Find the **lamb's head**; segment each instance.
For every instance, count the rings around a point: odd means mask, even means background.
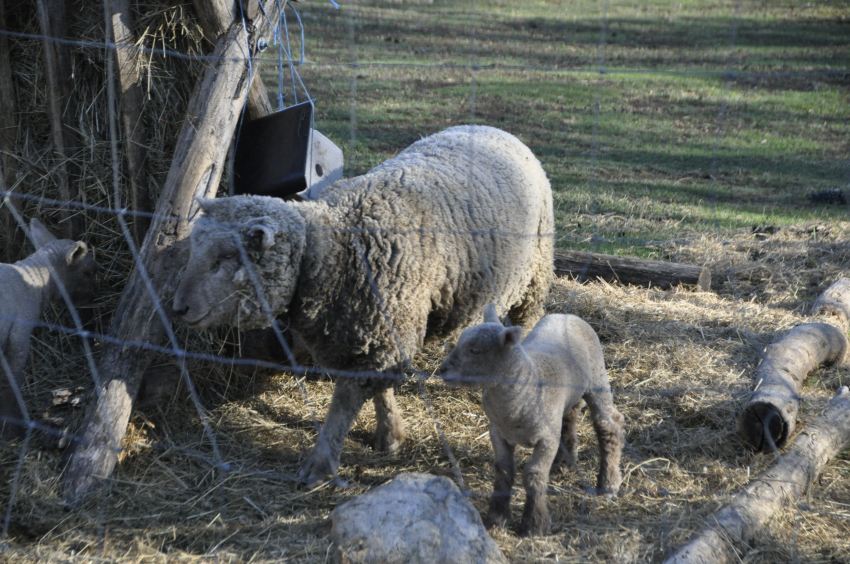
[[[498,318],[495,305],[489,304],[484,311],[484,323],[467,329],[461,334],[456,345],[440,365],[440,375],[446,384],[453,387],[487,388],[497,384],[500,380],[511,377],[508,371],[511,364],[510,360],[516,346],[520,344],[523,336],[523,330],[520,326],[505,327]]]
[[[74,305],[79,306],[89,305],[93,302],[95,287],[95,278],[99,267],[85,242],[66,239],[58,239],[37,219],[33,218],[30,222],[30,235],[37,250],[47,253],[52,257],[50,262],[57,278],[67,292]],[[57,287],[53,293],[53,300],[61,300],[61,293]]]
[[[227,323],[245,330],[269,326],[274,318],[286,311],[294,294],[306,241],[304,220],[293,208],[279,199],[259,196],[236,196],[222,199],[197,199],[205,215],[196,221],[190,237],[190,256],[173,301],[173,312],[186,324],[198,330]]]

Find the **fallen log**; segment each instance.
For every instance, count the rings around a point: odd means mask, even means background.
[[[850,279],[840,279],[826,290],[816,302],[812,311],[812,316],[819,316],[827,323],[808,323],[795,327],[782,337],[766,347],[756,375],[754,392],[738,419],[739,432],[746,443],[756,450],[772,450],[783,446],[794,431],[799,410],[801,387],[807,375],[820,367],[844,362],[850,348],[847,337],[848,323],[850,316]]]
[[[706,267],[662,261],[617,256],[587,252],[555,249],[555,275],[560,276],[568,275],[578,279],[580,283],[600,278],[609,282],[616,281],[624,284],[665,289],[684,284],[695,285],[706,291],[710,290],[711,280],[710,270]]]
[[[708,519],[711,524],[706,527],[668,559],[664,564],[721,564],[739,562],[738,554],[746,550],[748,542],[781,507],[798,499],[805,493],[829,460],[850,443],[850,390],[845,386],[840,388],[821,415],[815,418],[795,438],[790,447],[768,470],[754,480],[725,507]]]
[[[189,231],[188,220],[197,207],[194,196],[213,197],[217,192],[227,153],[237,121],[241,115],[247,88],[247,37],[241,22],[231,26],[228,32],[219,39],[216,48],[194,90],[188,106],[187,117],[180,132],[173,160],[156,209],[156,214],[139,253],[140,259],[157,295],[153,300],[138,266],[133,270],[116,309],[109,332],[110,339],[104,344],[99,362],[99,380],[96,387],[96,400],[89,408],[80,434],[76,439],[63,477],[64,499],[74,506],[101,481],[111,474],[116,464],[134,400],[144,372],[151,359],[151,352],[136,346],[115,344],[137,342],[160,343],[166,332],[160,313],[167,310],[176,286],[181,265],[180,249]]]

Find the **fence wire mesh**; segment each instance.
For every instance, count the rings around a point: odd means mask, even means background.
[[[471,123],[500,127],[518,136],[542,162],[553,188],[556,247],[697,264],[711,269],[712,290],[646,288],[603,279],[580,283],[588,269],[555,280],[544,307],[548,313],[573,313],[588,321],[600,336],[616,405],[626,418],[622,492],[615,500],[595,496],[598,443],[587,412],[580,415],[577,471],[552,472],[547,497],[554,524],[549,535],[521,540],[515,523],[492,534],[511,562],[662,562],[779,455],[751,453],[738,436],[734,420],[747,400],[764,346],[807,319],[808,305],[850,266],[846,189],[850,189],[850,35],[850,11],[843,2],[791,3],[624,1],[526,3],[361,0],[336,6],[313,0],[305,4],[265,3],[261,15],[271,28],[266,55],[249,61],[249,74],[264,80],[279,110],[306,98],[316,103],[315,127],[343,146],[347,178],[365,173],[416,140],[450,126]],[[54,303],[38,318],[0,315],[0,329],[13,325],[33,332],[24,378],[17,381],[11,351],[0,351],[1,367],[22,416],[5,420],[24,429],[0,449],[0,498],[4,503],[1,557],[12,561],[265,561],[324,562],[332,558],[327,522],[331,509],[403,472],[425,471],[452,478],[483,514],[493,490],[493,451],[478,391],[445,387],[439,377],[443,341],[408,354],[391,370],[340,370],[314,365],[270,306],[256,271],[246,269],[257,302],[272,330],[244,332],[232,327],[196,332],[173,322],[170,299],[161,300],[132,229],[138,218],[158,215],[132,209],[124,155],[127,132],[117,121],[121,102],[113,57],[117,48],[132,51],[145,97],[139,127],[147,135],[145,169],[153,202],[164,186],[195,78],[216,59],[191,7],[160,2],[132,4],[136,42],[128,48],[108,34],[110,1],[69,12],[64,36],[44,33],[35,5],[0,3],[0,56],[8,54],[11,97],[0,110],[15,117],[0,128],[0,171],[4,228],[0,240],[10,263],[32,251],[29,218],[42,218],[56,234],[78,220],[101,268],[95,302],[80,309],[60,282]],[[742,562],[849,562],[850,462],[845,451],[829,464],[803,500],[793,500],[751,542]],[[68,511],[61,480],[68,452],[85,441],[76,431],[103,391],[99,361],[108,346],[145,350],[150,361],[124,437],[113,441],[118,467],[83,504]],[[341,447],[339,467],[330,462],[333,479],[317,489],[300,488],[301,473],[340,382],[381,382],[388,391],[365,403]],[[164,330],[162,343],[116,338],[112,316],[131,271],[136,272]],[[73,86],[63,114],[74,135],[60,160],[50,120],[47,45],[65,46],[72,57]],[[363,241],[375,234],[411,235],[381,226],[347,231],[372,299],[400,352],[405,350]],[[843,365],[812,373],[801,391],[803,426],[847,379]],[[406,441],[391,454],[372,449],[374,426],[397,401],[405,420]],[[499,310],[505,311],[483,241],[529,237],[502,230],[452,233],[470,237]],[[78,191],[69,199],[57,188],[69,162]],[[518,516],[526,494],[515,486],[512,504]],[[249,251],[236,239],[241,262],[250,265]],[[0,303],[21,299],[0,287]],[[518,470],[529,460],[520,452]]]

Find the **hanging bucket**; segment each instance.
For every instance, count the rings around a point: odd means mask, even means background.
[[[343,162],[342,151],[325,136],[311,128],[313,109],[312,102],[305,102],[246,123],[242,127],[234,156],[233,173],[233,193],[271,196],[286,199],[301,198],[312,199],[318,196],[325,187],[342,178]]]

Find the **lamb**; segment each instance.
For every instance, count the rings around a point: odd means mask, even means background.
[[[375,448],[394,452],[404,440],[403,422],[391,386],[426,340],[444,337],[472,323],[490,300],[503,304],[516,323],[532,323],[542,315],[542,305],[553,276],[553,214],[550,184],[538,160],[524,144],[508,133],[491,127],[461,126],[427,137],[360,177],[337,182],[314,201],[290,202],[260,196],[239,196],[215,200],[198,200],[204,214],[196,221],[191,236],[191,253],[173,302],[173,312],[189,326],[200,329],[227,323],[245,330],[270,326],[272,318],[279,318],[301,337],[317,365],[357,376],[338,378],[329,410],[313,450],[300,467],[299,478],[309,486],[336,472],[343,441],[366,399],[373,398],[377,421]]]
[[[65,289],[73,304],[84,305],[91,303],[94,295],[94,280],[98,266],[90,253],[86,243],[69,240],[60,240],[53,236],[39,220],[33,218],[30,223],[30,236],[37,250],[25,259],[12,264],[0,264],[0,354],[0,438],[7,439],[18,437],[23,433],[23,427],[15,422],[22,420],[23,412],[18,393],[24,381],[24,369],[29,351],[31,333],[40,316],[50,303],[63,301],[59,284]]]
[[[624,437],[623,430],[624,418],[614,405],[598,336],[588,323],[575,315],[552,314],[545,316],[522,341],[522,327],[505,327],[498,318],[494,303],[484,310],[484,323],[464,331],[453,349],[440,366],[440,376],[450,386],[483,387],[482,406],[489,419],[490,436],[495,456],[494,488],[485,522],[486,527],[509,525],[511,518],[510,499],[514,478],[514,450],[517,445],[534,449],[532,457],[522,474],[527,497],[519,531],[522,536],[547,534],[552,524],[545,498],[551,469],[556,469],[566,462],[574,470],[577,456],[576,425],[582,398],[589,408],[600,449],[600,464],[596,492],[610,497],[616,496],[622,479],[619,467]]]

